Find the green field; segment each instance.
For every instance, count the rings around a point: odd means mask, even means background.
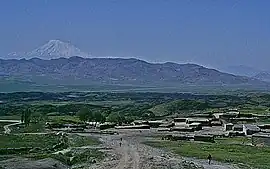
[[[247,114],[251,113],[258,114],[270,114],[269,107],[261,107],[251,106],[249,107],[242,108],[238,109],[242,112],[241,113]]]
[[[0,135],[0,148],[10,148],[29,147],[35,147],[44,148],[51,147],[59,141],[59,137],[58,137],[54,135]]]
[[[11,131],[11,133],[15,133],[13,134],[18,133],[16,134],[21,133],[40,133],[45,132],[45,123],[31,123],[27,126],[23,125],[25,124],[15,125],[10,127]]]
[[[38,101],[26,102],[26,104],[35,105],[48,105],[59,106],[71,104],[83,104],[102,106],[119,105],[131,104],[134,102],[127,100],[118,100],[120,101],[112,100],[113,101],[108,100],[106,101]]]
[[[83,122],[79,119],[79,117],[77,116],[71,116],[68,115],[64,116],[48,116],[48,121],[51,122],[62,124],[63,123],[78,124]]]
[[[182,156],[194,157],[202,159],[206,159],[209,153],[213,156],[213,159],[219,161],[224,162],[237,163],[235,164],[241,163],[246,164],[259,169],[270,169],[270,161],[268,160],[270,157],[270,147],[257,147],[249,146],[250,140],[245,138],[233,138],[217,139],[215,143],[192,142],[186,141],[171,141],[151,140],[144,143],[154,147],[162,148],[166,149]]]
[[[10,116],[0,116],[0,120],[21,120],[21,117],[18,115],[14,115]]]
[[[46,148],[51,147],[55,144],[59,142],[60,138],[60,137],[53,134],[25,134],[26,135],[22,134],[18,135],[0,135],[0,148],[12,148],[27,147],[31,147]],[[97,140],[91,137],[81,136],[74,134],[68,136],[68,146],[71,147],[78,147],[88,145],[97,145],[101,143]]]
[[[104,154],[98,150],[93,148],[77,149],[75,147],[90,146],[95,146],[100,144],[100,142],[92,137],[80,136],[75,134],[67,136],[67,142],[65,145],[55,148],[53,147],[60,143],[61,137],[53,134],[40,135],[32,134],[27,135],[22,134],[18,135],[0,135],[0,160],[10,158],[21,156],[20,157],[32,158],[33,159],[54,158],[66,164],[71,166],[73,165],[88,162],[88,163],[92,162],[88,160],[92,159],[101,160],[104,156]],[[71,150],[64,154],[54,154],[55,150],[56,151],[62,150],[67,148]],[[24,148],[26,149],[15,150],[9,148]],[[73,160],[69,161],[71,156]]]
[[[69,147],[78,147],[92,145],[98,145],[102,143],[98,140],[91,137],[84,136],[80,136],[75,134],[71,136],[70,136],[68,141]]]
[[[154,113],[157,116],[163,116],[175,114],[179,114],[183,116],[185,116],[191,113],[192,112],[201,111],[209,109],[211,107],[206,103],[201,101],[193,100],[176,100],[174,101],[157,105],[150,109],[150,111]]]

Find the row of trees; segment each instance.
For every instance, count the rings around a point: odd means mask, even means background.
[[[21,122],[25,124],[27,126],[30,124],[31,120],[32,111],[29,109],[25,109],[27,110],[23,110],[22,113],[21,118]]]
[[[120,124],[125,123],[129,123],[131,122],[136,118],[134,117],[149,118],[149,113],[147,113],[146,109],[149,109],[149,105],[134,105],[116,106],[112,108],[106,107],[87,105],[83,106],[79,104],[74,104],[73,107],[70,105],[60,106],[66,108],[70,111],[72,108],[74,113],[78,116],[80,120],[85,122],[89,121],[94,122],[98,122],[102,123],[106,121]],[[47,117],[54,108],[54,106],[48,105],[41,105],[43,106],[39,106],[25,107],[20,110],[16,109],[13,110],[17,110],[21,112],[21,121],[27,126],[31,123],[38,123],[42,121],[46,121]]]
[[[25,124],[26,126],[30,126],[29,125],[31,122],[36,123],[38,123],[42,121],[45,121],[47,116],[43,114],[42,114],[39,112],[35,112],[30,109],[24,109],[26,110],[22,110],[21,118],[21,122]]]
[[[102,112],[99,110],[92,110],[86,107],[83,107],[77,114],[77,115],[81,121],[87,122],[85,121],[94,122],[98,122],[102,123],[106,121],[120,124],[125,123],[130,123],[134,120],[133,118],[129,116],[125,116],[124,114],[118,112],[106,113]]]
[[[109,114],[106,119],[106,121],[116,123],[120,125],[123,123],[130,123],[134,121],[133,117],[129,116],[125,116],[125,115],[118,112],[114,112],[110,114]]]
[[[95,122],[99,122],[101,123],[106,121],[106,118],[103,113],[99,110],[93,110],[95,111],[88,109],[90,108],[85,107],[81,109],[77,114],[80,120],[85,122],[88,121]]]
[[[84,122],[91,122],[102,123],[106,121],[116,123],[121,125],[123,123],[131,123],[135,118],[146,119],[154,118],[155,114],[148,110],[154,105],[150,104],[140,104],[124,105],[108,107],[94,106],[75,104],[73,105],[71,104],[60,107],[67,111],[73,110],[74,113],[76,113],[80,120]],[[170,114],[183,110],[203,110],[209,107],[208,103],[206,102],[190,100],[177,100],[163,105],[163,110],[168,112]],[[37,123],[44,120],[48,112],[42,110],[52,111],[53,106],[47,105],[42,106],[38,107],[25,108],[22,112],[21,117],[21,121],[27,126],[32,122]]]
[[[84,107],[77,113],[77,115],[81,121],[87,122],[96,122],[103,123],[106,121],[115,123],[119,124],[126,123],[130,123],[134,120],[133,118],[129,116],[125,116],[124,114],[117,112],[108,113],[102,111],[98,109],[95,110]],[[23,123],[27,126],[29,126],[30,123],[39,123],[39,122],[44,120],[46,115],[44,115],[38,112],[34,111],[30,109],[26,109],[22,111],[21,118],[22,123]]]

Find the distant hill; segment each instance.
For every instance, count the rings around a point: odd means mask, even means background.
[[[255,78],[262,81],[270,82],[270,72],[263,72],[259,73],[253,77]]]
[[[5,76],[22,79],[28,81],[41,84],[94,84],[116,84],[137,85],[166,86],[189,85],[241,85],[246,84],[253,85],[264,84],[261,81],[246,77],[238,76],[218,71],[214,69],[210,69],[196,64],[178,64],[169,62],[167,63],[149,63],[142,60],[131,58],[132,59],[112,58],[84,58],[75,56],[68,58],[62,58],[47,60],[37,58],[14,60],[16,59],[6,60],[0,59],[0,72]]]
[[[236,66],[230,66],[223,68],[219,69],[225,72],[237,75],[242,76],[252,77],[260,73],[261,72],[263,71],[259,69],[258,69],[248,66],[243,65],[240,65]]]

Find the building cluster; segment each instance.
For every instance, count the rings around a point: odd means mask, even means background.
[[[133,124],[128,126],[118,126],[114,128],[119,129],[145,129],[156,128],[159,133],[163,135],[162,139],[177,140],[188,140],[201,141],[214,142],[215,137],[239,137],[237,136],[251,137],[253,145],[270,145],[270,124],[258,123],[264,119],[269,119],[269,115],[247,114],[243,114],[236,110],[230,110],[224,113],[200,114],[194,114],[190,116],[186,117],[179,117],[168,120],[146,121],[138,120],[133,122]]]
[[[216,137],[238,137],[238,136],[251,138],[253,145],[265,145],[270,146],[270,124],[259,123],[260,121],[264,121],[270,118],[269,115],[247,114],[243,114],[236,110],[231,110],[221,113],[194,114],[189,116],[182,117],[168,118],[161,120],[155,120],[151,121],[147,120],[136,120],[131,124],[122,125],[118,125],[115,123],[106,122],[101,124],[97,123],[81,124],[59,124],[47,123],[47,127],[54,131],[79,132],[86,132],[90,130],[89,126],[94,126],[94,128],[98,128],[102,131],[107,131],[106,129],[113,128],[117,130],[126,129],[137,129],[141,130],[146,129],[154,129],[153,131],[163,136],[162,139],[175,140],[190,140],[199,141],[214,142]]]

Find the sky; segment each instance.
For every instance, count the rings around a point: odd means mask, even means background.
[[[89,52],[94,56],[101,57],[107,56],[128,57],[135,57],[152,62],[161,62],[170,61],[180,63],[196,63],[215,68],[236,65],[245,65],[263,69],[269,69],[270,57],[270,1],[264,0],[163,0],[22,0],[0,0],[0,56],[5,56],[9,53],[14,52],[25,52],[30,51],[52,39],[57,39],[70,42],[81,49],[82,51]]]

